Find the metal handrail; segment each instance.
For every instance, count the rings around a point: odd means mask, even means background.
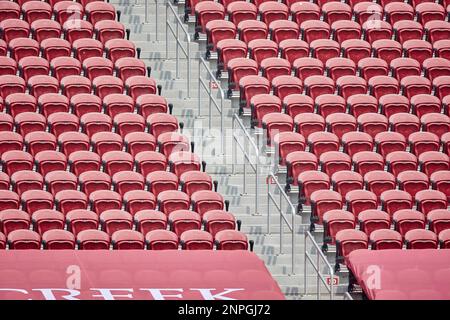
[[[316,288],[317,295],[317,299],[321,298],[320,297],[320,281],[324,284],[330,296],[330,300],[333,300],[334,290],[334,283],[333,285],[334,277],[334,269],[328,261],[326,257],[310,232],[305,230],[304,247],[305,252],[304,267],[304,295],[308,294],[307,293],[307,262],[311,262],[310,263],[317,274],[317,290]],[[317,253],[317,265],[314,264],[314,261],[307,249],[308,239],[310,239],[312,244],[315,249]],[[324,277],[321,272],[321,260],[324,262],[329,272],[328,274],[330,277],[330,284],[327,283]]]
[[[243,194],[247,193],[247,165],[248,163],[255,173],[255,213],[259,215],[259,193],[258,189],[259,185],[259,177],[260,163],[259,150],[257,146],[248,132],[238,115],[239,114],[234,114],[232,124],[233,148],[233,152],[232,171],[234,175],[236,173],[237,157],[237,145],[241,150],[244,156],[243,189]],[[245,145],[250,145],[255,153],[255,159],[254,163],[253,163],[249,153],[247,153],[247,149]],[[244,133],[245,138],[248,143],[244,143],[244,145],[240,143],[237,134],[241,132]],[[238,127],[235,127],[237,123]]]
[[[179,48],[186,58],[187,68],[187,97],[190,98],[191,76],[191,54],[190,50],[191,44],[191,37],[180,19],[176,10],[173,6],[170,1],[166,1],[166,59],[168,59],[169,43],[169,30],[175,38],[176,42],[176,76],[177,80],[180,76],[179,59]],[[169,20],[169,11],[172,13],[176,20],[176,24],[175,31]],[[179,29],[180,27],[186,37],[186,41],[182,41],[180,40],[179,33]],[[186,42],[187,47],[186,49],[181,45]]]
[[[344,300],[354,300],[352,296],[351,296],[349,292],[345,292],[344,295]]]
[[[270,234],[270,214],[271,210],[270,205],[271,202],[277,209],[280,216],[280,246],[279,253],[282,254],[283,252],[283,237],[284,233],[283,228],[283,221],[285,222],[291,232],[291,253],[292,257],[291,262],[291,273],[295,274],[294,268],[295,266],[295,218],[296,212],[295,208],[287,195],[284,190],[284,186],[281,185],[276,177],[273,172],[270,172],[268,178],[268,179],[272,179],[275,183],[276,188],[279,192],[279,205],[278,205],[274,194],[271,193],[271,184],[268,180],[267,185],[268,194],[267,205],[267,233]],[[288,219],[283,211],[283,197],[291,211],[291,222],[288,221]]]
[[[225,98],[225,93],[221,87],[221,83],[216,78],[204,59],[200,56],[199,61],[198,72],[199,76],[198,95],[198,115],[200,116],[202,111],[201,100],[201,88],[205,89],[205,90],[209,97],[209,129],[211,132],[212,126],[212,112],[211,107],[213,103],[215,107],[220,114],[220,120],[221,142],[221,153],[225,155],[225,140],[224,123],[224,119],[223,106]],[[219,105],[214,97],[213,98],[211,84],[215,83],[219,92],[220,96],[220,102]],[[209,76],[209,80],[202,78],[202,67],[204,68]]]

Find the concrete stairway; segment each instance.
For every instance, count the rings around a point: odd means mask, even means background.
[[[291,269],[291,257],[292,239],[289,229],[283,224],[283,236],[280,236],[280,216],[273,205],[268,208],[267,186],[266,179],[269,171],[267,166],[260,169],[258,186],[255,182],[255,174],[249,166],[246,167],[246,194],[243,189],[244,177],[244,167],[241,162],[232,171],[232,116],[238,111],[237,100],[225,99],[223,104],[225,140],[225,149],[221,150],[220,114],[213,105],[209,114],[209,98],[203,89],[198,101],[199,80],[198,57],[204,57],[206,43],[193,41],[194,23],[183,24],[193,39],[190,47],[192,58],[191,65],[190,98],[186,92],[187,82],[187,62],[180,49],[179,62],[179,78],[176,74],[176,42],[174,37],[170,35],[167,42],[168,54],[166,58],[166,11],[165,0],[158,0],[158,17],[154,0],[148,0],[148,23],[145,23],[145,0],[109,0],[121,13],[121,20],[131,31],[130,39],[141,49],[141,59],[152,68],[152,76],[162,87],[162,94],[174,107],[173,112],[184,125],[184,131],[195,143],[195,150],[207,163],[207,172],[219,182],[219,190],[224,197],[230,201],[230,210],[242,223],[242,229],[255,243],[254,251],[260,256],[288,299],[316,299],[317,287],[317,275],[309,264],[306,278],[308,295],[304,295],[304,268],[305,250],[309,252],[316,264],[317,251],[309,244],[305,246],[304,230],[308,230],[309,217],[296,215],[295,232],[294,274]],[[339,275],[341,285],[335,287],[335,298],[342,298],[346,288],[347,277],[345,271]],[[183,22],[184,4],[174,5],[179,17]],[[319,299],[329,299],[326,289],[321,284]],[[186,48],[187,40],[180,28],[181,45]],[[212,60],[207,62],[214,74],[216,69],[216,62]],[[175,30],[176,27],[174,15],[170,14],[168,19]],[[320,242],[322,236],[319,230],[312,235]],[[258,213],[255,209],[255,195],[257,189],[258,191]],[[334,265],[331,247],[328,254],[331,265]],[[269,220],[271,225],[270,234],[267,229],[268,210],[270,214]],[[213,90],[213,95],[219,102],[219,90]],[[321,263],[321,272],[325,275],[326,267]],[[284,210],[290,222],[291,214],[288,210]],[[283,253],[280,253],[280,238],[283,243]],[[222,81],[222,87],[226,93],[226,82]],[[208,79],[203,68],[202,77]],[[158,30],[158,41],[156,37],[156,25]],[[250,130],[253,137],[256,133]],[[284,179],[281,173],[280,180]]]

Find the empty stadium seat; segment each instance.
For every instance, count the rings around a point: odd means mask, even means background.
[[[205,231],[199,230],[185,230],[180,236],[180,242],[183,250],[213,250],[213,238],[211,234]]]
[[[342,209],[343,203],[341,194],[335,191],[329,190],[317,190],[312,193],[310,197],[311,207],[311,228],[309,229],[314,229],[314,224],[322,224],[323,220],[323,216],[327,211],[334,210]]]
[[[408,152],[402,151],[396,151],[392,152],[386,156],[386,162],[388,169],[388,171],[392,173],[396,176],[401,172],[408,170],[417,170],[418,165],[418,161],[415,155]]]
[[[125,152],[121,151],[109,151],[102,155],[102,161],[105,172],[113,176],[116,172],[123,171],[132,171],[133,167],[133,157],[129,154]]]
[[[89,198],[91,210],[95,211],[99,215],[103,212],[109,210],[119,210],[122,206],[122,197],[117,193],[113,191],[109,190],[97,190],[90,193]]]
[[[290,94],[283,99],[283,103],[285,111],[289,115],[294,118],[301,113],[307,113],[311,114],[314,110],[314,102],[312,98],[308,96],[301,94]]]
[[[440,148],[439,138],[434,134],[430,132],[413,132],[408,138],[409,143],[411,152],[418,156],[424,152],[433,151],[438,151]]]
[[[368,134],[364,132],[359,132],[352,130],[348,132],[344,133],[341,137],[343,147],[343,151],[351,157],[355,154],[362,151],[372,151],[374,143],[373,142],[373,138]]]
[[[426,175],[430,175],[437,171],[444,170],[449,170],[450,164],[449,157],[445,153],[434,151],[428,151],[419,155],[419,165],[420,171],[424,172]]]
[[[439,233],[439,237],[440,247],[442,249],[450,248],[450,232],[447,228],[447,230],[444,230]]]
[[[144,242],[144,238],[143,234],[137,231],[131,230],[118,230],[113,233],[111,237],[111,241],[113,246],[113,249],[118,250],[140,250],[144,249],[145,244]]]
[[[35,212],[40,210],[47,209],[52,209],[54,205],[54,198],[52,194],[48,192],[41,190],[27,190],[21,194],[22,208],[30,214],[30,215]]]
[[[256,20],[257,14],[257,7],[253,3],[241,1],[233,1],[227,5],[226,8],[228,15],[230,21],[237,25],[242,21]]]
[[[309,57],[309,44],[302,40],[298,39],[286,39],[279,43],[280,54],[281,58],[288,60],[291,66],[295,60],[299,58]]]
[[[85,210],[76,209],[68,212],[66,216],[67,225],[67,229],[71,232],[76,236],[82,231],[91,229],[96,230],[98,229],[99,221],[99,217],[96,213],[91,211]]]
[[[43,178],[41,174],[37,172],[32,171],[22,170],[23,171],[18,171],[12,174],[10,178],[11,178],[11,184],[14,191],[20,195],[24,192],[30,190],[36,190],[42,189],[43,185]]]
[[[234,230],[226,229],[228,230],[223,230],[216,233],[214,237],[214,241],[216,245],[217,250],[248,250],[248,241],[247,237],[244,233]]]
[[[103,231],[107,233],[108,235],[112,236],[116,231],[121,230],[132,230],[132,216],[128,212],[117,209],[111,209],[104,211],[100,214],[100,223]]]
[[[187,210],[176,210],[169,213],[168,219],[170,226],[171,231],[173,231],[177,236],[181,236],[185,231],[192,230],[199,230],[201,226],[201,218],[199,214],[195,212]]]
[[[363,188],[363,178],[359,173],[348,170],[344,170],[342,171],[338,171],[334,173],[331,177],[331,182],[333,189],[338,192],[344,197],[345,197],[347,193],[353,190],[359,190]]]
[[[310,76],[304,80],[304,85],[306,94],[310,96],[314,99],[322,95],[329,94],[333,94],[335,90],[335,83],[332,79],[325,76],[315,75]]]
[[[288,184],[292,184],[297,185],[297,178],[300,173],[306,171],[313,171],[317,170],[318,166],[318,160],[316,156],[312,153],[303,151],[296,151],[289,153],[286,157],[285,161],[287,168],[287,178]]]
[[[115,191],[118,192],[122,197],[127,191],[138,190],[143,190],[145,183],[144,177],[139,173],[131,171],[117,171],[112,177],[112,181]]]
[[[339,113],[339,111],[335,112],[334,113],[331,107],[327,112],[331,112],[326,116],[326,122],[328,130],[333,133],[337,135],[339,139],[342,139],[345,134],[356,130],[356,118],[351,115],[343,113]],[[323,112],[324,114],[323,105],[319,105],[319,108],[322,114]],[[317,102],[320,99],[316,99]]]
[[[401,234],[396,231],[387,229],[374,230],[370,235],[370,241],[372,250],[396,249],[402,249],[403,245],[403,240]]]
[[[427,175],[421,172],[407,170],[400,173],[397,177],[399,188],[401,190],[407,191],[409,193],[413,196],[420,190],[428,189],[429,185],[429,180]]]
[[[208,190],[202,190],[196,192],[192,194],[191,199],[192,207],[193,211],[199,213],[201,217],[207,212],[211,210],[224,210],[224,200],[221,194],[214,191]],[[228,209],[229,204],[228,201],[225,201],[225,209],[229,210]]]
[[[351,170],[351,158],[347,154],[337,151],[328,151],[320,154],[319,162],[321,166],[321,170],[326,173],[330,176],[336,172],[344,170]]]
[[[400,210],[393,214],[394,229],[397,231],[404,237],[407,232],[411,230],[418,229],[424,229],[425,225],[425,218],[424,214],[418,211],[406,209],[407,210]]]
[[[163,213],[159,211],[146,209],[147,210],[142,210],[135,212],[134,216],[134,220],[136,225],[136,230],[140,232],[144,235],[146,235],[150,232],[154,230],[165,230],[167,226],[167,216]]]
[[[284,40],[291,39],[298,39],[299,35],[299,28],[298,24],[292,21],[286,20],[276,20],[268,24],[269,28],[270,38],[272,40],[278,44]]]
[[[355,229],[355,216],[351,213],[347,211],[343,210],[330,210],[325,213],[323,217],[324,230],[322,250],[327,252],[327,244],[336,244],[336,236],[339,231],[347,229]]]
[[[109,40],[114,39],[123,39],[125,36],[125,28],[123,24],[119,22],[112,20],[102,20],[95,23],[94,27],[94,31],[97,39],[104,44]]]
[[[6,236],[11,232],[16,230],[29,229],[30,225],[31,219],[29,214],[23,211],[16,209],[5,209],[0,212],[0,217],[1,227],[0,231]]]
[[[330,179],[327,174],[321,172],[308,170],[302,172],[298,175],[297,180],[299,188],[299,201],[303,203],[309,204],[311,195],[314,191],[323,189],[328,190],[330,186]]]
[[[55,202],[57,210],[65,214],[73,210],[83,209],[87,209],[88,201],[87,196],[83,193],[79,191],[75,190],[62,190],[55,194]]]
[[[368,249],[368,236],[363,232],[359,230],[354,230],[350,229],[348,230],[341,230],[336,233],[336,255],[335,270],[340,270],[339,263],[345,263],[345,260],[352,251],[362,249]]]
[[[208,47],[215,51],[217,43],[221,40],[226,39],[234,39],[236,36],[236,25],[229,21],[221,20],[213,20],[206,23],[207,45]]]
[[[386,212],[391,216],[397,211],[405,209],[413,209],[413,198],[408,192],[400,190],[387,190],[382,192],[380,196],[382,210]]]
[[[374,192],[377,196],[379,198],[384,191],[394,189],[396,188],[395,177],[391,173],[379,170],[375,170],[367,172],[364,176],[364,180],[367,190]],[[398,175],[401,176],[402,172]]]
[[[4,189],[0,190],[0,203],[3,209],[3,210],[10,209],[19,209],[20,202],[20,198],[18,194],[15,192],[8,190],[2,190]]]
[[[47,190],[51,192],[54,195],[62,190],[76,190],[77,186],[77,177],[73,173],[66,171],[62,171],[55,170],[48,172],[45,176],[45,182]]]
[[[78,175],[86,171],[92,170],[96,171],[100,170],[101,164],[101,159],[99,155],[93,152],[89,151],[77,151],[70,154],[68,158],[69,160],[68,162],[70,167],[70,171],[77,175]]]
[[[148,186],[149,191],[151,191],[157,197],[162,191],[171,190],[178,190],[178,177],[174,173],[165,171],[154,171],[149,173],[146,177],[146,181]]]
[[[46,175],[48,172],[56,170],[65,170],[67,165],[67,160],[66,156],[62,153],[55,151],[48,150],[46,151],[42,151],[35,155],[35,160],[38,170],[42,175]]]
[[[44,232],[42,236],[42,240],[43,248],[49,250],[62,250],[75,249],[75,237],[70,231],[55,229]]]
[[[331,29],[329,24],[323,21],[317,20],[303,20],[300,25],[301,39],[309,43],[315,40],[320,39],[329,39],[330,37]]]
[[[116,16],[116,11],[113,5],[102,1],[98,2],[94,1],[95,2],[90,2],[85,5],[85,11],[87,19],[88,20],[94,25],[99,21],[108,20],[115,20]]]
[[[414,230],[409,230],[405,235],[405,241],[407,249],[438,249],[438,240],[437,235],[433,232],[429,230],[419,229]]]
[[[37,232],[42,236],[46,231],[56,229],[63,229],[65,224],[64,215],[60,212],[55,210],[47,209],[41,209],[33,212],[32,216],[33,230]]]
[[[362,211],[358,214],[358,218],[360,230],[364,232],[369,236],[375,231],[385,229],[390,229],[391,220],[391,216],[387,213],[383,211],[370,209]]]
[[[237,23],[237,27],[239,36],[239,40],[244,41],[242,42],[248,43],[254,39],[266,39],[268,35],[268,26],[264,22],[256,20],[243,20]],[[230,26],[231,30],[232,28],[231,24]],[[233,38],[235,37],[230,37]]]
[[[278,155],[280,159],[280,164],[284,165],[286,157],[289,153],[297,151],[305,151],[305,141],[304,137],[300,134],[295,132],[291,132],[285,131],[287,132],[281,132],[274,136],[275,147],[278,152]]]
[[[398,42],[394,40],[383,39],[377,40],[372,43],[372,50],[374,57],[384,60],[388,65],[394,59],[402,56],[402,45]]]
[[[275,112],[276,113],[280,113],[282,108],[282,104],[280,98],[274,95],[268,94],[257,94],[252,97],[250,101],[250,105],[252,112],[252,125],[258,127],[262,127],[262,120],[265,115]]]
[[[449,211],[445,208],[443,209],[436,209],[432,210],[427,213],[427,217],[429,229],[437,234],[441,234],[439,233],[444,230],[450,229],[450,220]]]
[[[15,172],[22,170],[33,170],[33,156],[26,152],[17,150],[12,150],[2,153],[1,158],[2,170],[9,175],[11,175]]]
[[[147,250],[177,250],[179,245],[179,239],[177,235],[173,232],[166,230],[154,230],[147,233],[145,237],[147,245]]]
[[[268,94],[270,91],[270,82],[264,77],[256,75],[247,75],[240,78],[239,83],[239,92],[240,90],[239,104],[241,107],[245,107],[250,108],[251,98],[254,96],[260,94]]]
[[[110,246],[111,241],[110,236],[106,233],[102,231],[98,230],[92,230],[83,230],[77,234],[77,238],[78,250],[108,250]]]
[[[318,59],[310,57],[302,57],[295,59],[292,66],[295,71],[295,75],[303,81],[307,78],[311,76],[319,76],[323,75],[324,71],[324,66],[323,62]]]
[[[160,192],[157,197],[158,209],[166,214],[169,214],[174,211],[179,210],[188,210],[190,203],[190,199],[188,195],[180,191],[176,190],[169,190]]]
[[[302,81],[294,76],[290,76],[290,71],[288,75],[277,75],[279,76],[274,75],[274,78],[272,78],[273,93],[277,96],[282,100],[287,96],[293,94],[301,94],[303,91]]]
[[[78,181],[79,179],[80,190],[89,196],[93,191],[100,190],[110,190],[111,186],[111,177],[107,174],[103,172],[97,171],[91,171],[87,170],[82,172],[79,176]]]
[[[10,233],[7,238],[9,249],[17,250],[32,249],[40,249],[41,245],[41,238],[39,234],[33,231],[29,230],[15,230]]]
[[[264,115],[262,119],[262,127],[266,130],[267,134],[267,144],[270,145],[274,139],[275,135],[281,132],[289,131],[293,131],[293,125],[294,127],[293,119],[289,115],[281,113],[274,112]]]
[[[138,153],[135,157],[136,167],[138,172],[142,173],[145,177],[149,173],[155,171],[162,170],[166,170],[167,165],[167,161],[166,157],[162,154],[158,152],[152,151],[145,151]]]

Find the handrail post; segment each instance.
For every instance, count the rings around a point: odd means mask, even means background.
[[[179,60],[179,25],[177,22],[176,27],[176,43],[177,41],[176,50],[176,78],[179,79]]]
[[[306,231],[305,233],[304,240],[304,277],[304,288],[303,293],[305,297],[307,294],[307,249],[307,239],[308,235]]]
[[[187,36],[187,77],[187,97],[190,98],[191,98],[190,92],[191,86],[191,53],[190,38],[188,34]]]
[[[145,22],[147,25],[148,21],[148,0],[145,0],[145,9],[144,7],[145,13]]]
[[[155,27],[156,37],[156,41],[159,41],[158,30],[158,24],[159,20],[158,18],[159,14],[158,7],[158,0],[155,0],[156,7],[155,10],[156,17],[155,18]]]
[[[166,44],[165,42],[166,50],[166,61],[168,58],[168,23],[169,25],[168,16],[169,4],[170,0],[167,0],[166,5],[166,11],[165,9],[166,14],[165,19],[166,17],[165,30],[165,36]]]
[[[270,234],[270,211],[271,213],[270,206],[270,195],[269,197],[270,191],[270,184],[268,180],[267,182],[267,216],[267,234]],[[269,175],[268,179],[272,178]]]

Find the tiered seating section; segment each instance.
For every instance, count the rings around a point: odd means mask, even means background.
[[[214,249],[248,249],[247,237],[235,229],[241,225],[228,210],[229,203],[217,192],[217,184],[205,171],[205,164],[193,152],[194,146],[182,132],[183,125],[171,113],[172,107],[161,94],[161,88],[150,76],[150,70],[139,58],[140,49],[128,40],[129,31],[115,18],[119,16],[113,5],[100,1],[0,1],[0,162],[0,249],[159,249]]]
[[[192,1],[186,1],[187,14],[195,12],[196,33],[206,32],[208,44],[207,58],[213,50],[218,52],[218,74],[228,72],[229,95],[239,90],[241,113],[251,113],[252,127],[261,127],[267,130],[268,144],[274,143],[279,152],[281,165],[287,165],[287,189],[299,186],[299,211],[306,205],[312,205],[311,230],[318,224],[324,225],[323,251],[327,250],[329,244],[337,244],[337,269],[345,256],[354,249],[368,247],[370,241],[372,249],[399,248],[439,248],[450,248],[450,212],[447,208],[450,197],[450,119],[450,24],[449,19],[450,1],[404,1],[380,0],[373,2],[352,0],[342,1],[242,1]]]

